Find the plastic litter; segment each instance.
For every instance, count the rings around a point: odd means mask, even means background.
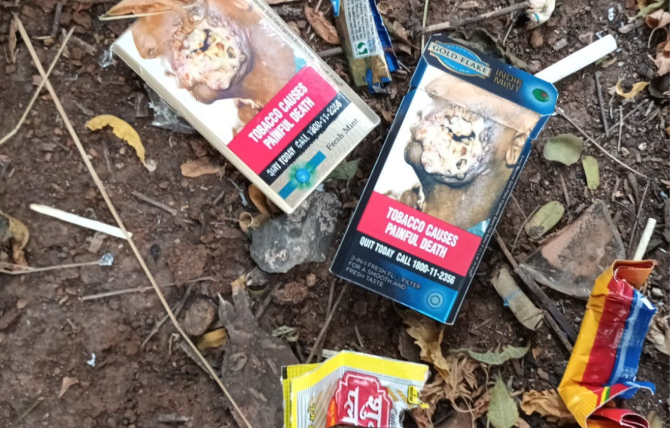
[[[147,85],[144,86],[150,98],[149,107],[154,112],[154,118],[151,124],[156,127],[169,130],[186,134],[191,134],[195,132],[194,128],[156,92]]]

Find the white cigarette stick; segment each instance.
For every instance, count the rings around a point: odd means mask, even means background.
[[[553,84],[558,81],[578,71],[617,49],[617,45],[616,41],[612,35],[608,35],[577,51],[537,73],[535,76]]]
[[[636,261],[642,260],[647,249],[650,240],[657,222],[656,219],[649,218],[642,234],[634,255],[633,260]]]
[[[66,222],[90,229],[115,237],[123,239],[127,239],[120,228],[82,217],[64,211],[40,204],[31,204],[30,208],[34,211],[47,216],[53,217]],[[132,233],[128,232],[128,237],[132,237]]]

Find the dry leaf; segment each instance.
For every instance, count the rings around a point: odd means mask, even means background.
[[[193,178],[199,177],[205,175],[212,174],[216,174],[223,170],[222,166],[215,164],[211,159],[207,158],[200,158],[200,159],[189,161],[181,165],[181,172],[184,177]]]
[[[670,22],[670,12],[660,9],[646,17],[645,21],[648,27],[653,28],[666,27]]]
[[[385,109],[383,109],[382,108],[381,113],[385,121],[390,123],[393,122],[393,116],[391,112]]]
[[[115,135],[119,138],[127,142],[130,146],[134,148],[138,157],[144,166],[151,171],[156,168],[147,164],[145,157],[145,149],[142,143],[139,135],[132,126],[123,120],[113,115],[101,115],[93,118],[86,122],[86,126],[89,130],[96,131],[108,126],[112,127]]]
[[[17,54],[17,38],[16,34],[18,30],[18,25],[17,18],[13,18],[10,22],[9,28],[8,41],[9,58],[9,62],[13,64],[16,62]]]
[[[77,378],[64,377],[62,381],[62,383],[58,396],[59,399],[63,397],[72,386],[78,384],[79,382]]]
[[[523,394],[522,400],[520,406],[523,411],[528,415],[530,415],[535,412],[539,414],[550,422],[556,423],[560,426],[568,424],[573,424],[577,422],[574,417],[562,400],[557,391],[552,389],[540,392],[532,390]]]
[[[227,340],[227,332],[225,328],[220,328],[209,332],[201,336],[197,340],[197,346],[200,351],[203,351],[207,349],[216,348],[224,346]]]
[[[662,316],[656,315],[653,319],[646,337],[658,350],[666,355],[670,355],[670,327],[668,323],[668,319]]]
[[[489,392],[490,396],[489,410],[487,414],[489,422],[496,428],[510,428],[514,426],[519,418],[518,410],[516,403],[510,394],[501,376],[499,374],[494,386]]]
[[[11,239],[12,257],[15,264],[23,266],[27,266],[27,263],[25,259],[24,249],[29,241],[30,235],[29,231],[25,224],[13,217],[5,213],[0,210],[0,244]]]
[[[380,1],[377,5],[378,12],[382,15],[387,15],[393,9],[388,2],[384,1]]]
[[[666,32],[666,40],[658,44],[656,50],[656,59],[652,60],[657,67],[657,72],[659,76],[663,76],[669,72],[670,72],[670,32],[667,28],[663,28]]]
[[[252,230],[257,228],[263,224],[269,217],[263,214],[261,214],[254,216],[250,213],[246,212],[242,212],[239,217],[239,225],[241,230],[246,234],[247,234]]]
[[[421,348],[420,356],[423,361],[433,364],[440,375],[446,380],[449,376],[450,370],[447,362],[442,353],[441,346],[444,330],[444,326],[439,325],[436,321],[427,318],[410,312],[401,313],[404,323],[408,326],[407,331],[410,336],[415,339],[415,344]]]
[[[267,197],[253,184],[250,184],[248,189],[250,198],[252,202],[261,213],[262,214],[267,216],[271,216],[271,209],[268,203]]]
[[[314,30],[316,34],[320,36],[324,41],[330,44],[337,45],[341,43],[336,29],[331,22],[324,17],[321,11],[317,12],[309,6],[305,6],[305,15],[307,20]]]
[[[649,428],[664,428],[664,424],[662,419],[653,411],[649,412],[649,413],[646,418],[649,424]]]
[[[407,31],[400,22],[396,20],[384,19],[384,23],[390,35],[408,45],[417,48],[410,40],[409,35]]]
[[[516,428],[531,428],[531,427],[526,421],[521,418],[518,418],[515,424]]]
[[[621,78],[617,83],[615,87],[615,92],[617,94],[625,99],[630,99],[634,98],[637,94],[646,88],[649,82],[645,82],[641,81],[635,83],[630,91],[626,93],[623,89],[621,85]]]

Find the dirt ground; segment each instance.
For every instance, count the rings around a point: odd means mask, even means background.
[[[94,254],[88,250],[94,233],[33,213],[28,204],[41,203],[111,224],[115,223],[84,166],[48,94],[45,90],[18,134],[0,149],[0,208],[25,222],[32,233],[26,256],[31,267],[95,260],[106,251],[116,256],[113,268],[89,267],[18,276],[0,275],[0,317],[16,314],[0,331],[0,426],[107,427],[163,427],[166,415],[184,416],[188,427],[236,427],[216,385],[174,345],[178,339],[168,321],[143,349],[141,343],[165,313],[153,291],[82,301],[82,295],[149,285],[127,245],[108,237]],[[136,100],[147,96],[142,80],[121,61],[104,69],[98,64],[108,46],[130,24],[124,20],[104,23],[97,20],[113,1],[66,1],[58,24],[61,30],[76,26],[75,34],[97,50],[91,55],[73,42],[50,78],[96,169],[160,284],[207,276],[215,280],[196,284],[193,295],[215,300],[218,292],[229,297],[231,281],[255,266],[249,255],[249,240],[230,219],[247,210],[234,183],[246,190],[248,182],[198,135],[177,134],[151,125],[152,118],[135,109]],[[514,25],[506,39],[507,48],[537,71],[585,45],[594,33],[615,34],[620,46],[615,62],[606,68],[591,66],[558,83],[559,106],[592,136],[602,133],[593,72],[601,70],[604,91],[622,78],[625,86],[654,77],[656,69],[647,57],[650,30],[644,27],[625,35],[615,32],[627,12],[618,13],[611,23],[607,18],[609,8],[624,5],[603,0],[589,1],[563,0],[548,23],[539,29],[545,41],[538,49],[529,44],[530,32]],[[542,204],[555,199],[567,206],[559,227],[567,225],[595,199],[602,199],[615,217],[625,245],[639,239],[640,227],[632,237],[633,215],[627,173],[588,143],[584,152],[597,158],[601,166],[601,186],[589,192],[580,163],[567,167],[545,161],[541,154],[546,138],[560,133],[578,133],[567,121],[555,116],[544,130],[514,192],[498,230],[510,247],[526,215]],[[492,241],[454,327],[446,327],[444,348],[490,349],[500,345],[530,343],[542,353],[501,369],[515,390],[556,388],[570,356],[546,325],[533,334],[517,322],[488,281],[494,268],[505,259],[497,244]],[[669,146],[662,112],[647,120],[661,104],[656,100],[648,117],[646,108],[626,121],[620,145],[629,152],[622,159],[651,178],[639,221],[644,225],[650,216],[659,220],[649,257],[658,262],[647,289],[658,288],[663,294],[650,297],[665,315],[670,295],[668,244],[663,238],[663,205],[670,187]],[[401,359],[398,347],[403,325],[392,302],[352,285],[347,292],[329,329],[324,348],[334,350],[353,349]],[[330,284],[335,280],[328,271],[336,245],[327,262],[301,265],[284,274],[270,276],[270,284],[304,281],[310,273],[318,279],[301,305],[270,305],[260,324],[266,331],[284,325],[299,329],[299,349],[310,350],[325,319]],[[14,128],[35,88],[35,70],[23,42],[19,42],[17,62],[0,66],[0,136]],[[46,67],[59,47],[37,39],[52,32],[56,0],[20,1],[20,8],[0,1],[0,50],[6,53],[11,12],[19,13]],[[642,392],[623,404],[646,416],[652,410],[668,421],[669,359],[646,342],[637,379],[656,382],[656,396]],[[349,157],[362,159],[357,177],[348,184],[336,182],[324,186],[344,203],[358,200],[390,124],[385,120]],[[150,174],[138,161],[132,151],[109,132],[88,132],[83,123],[96,114],[112,114],[129,121],[141,135],[149,157],[157,161],[157,169]],[[498,0],[478,0],[475,9],[459,8],[460,0],[431,1],[427,24],[480,14],[509,4]],[[179,171],[181,163],[206,155],[227,166],[223,174],[184,179]],[[410,82],[408,73],[395,77],[394,96],[374,98],[361,89],[360,93],[382,116],[382,108],[394,113]],[[421,22],[423,2],[390,0],[391,16],[409,29]],[[584,302],[547,290],[577,330],[584,311]],[[510,25],[508,17],[484,20],[480,26],[502,41]],[[308,1],[300,0],[276,8],[287,21],[303,21],[302,8]],[[142,202],[131,194],[135,189],[178,210],[176,217]],[[538,246],[522,233],[514,255],[520,261]],[[301,35],[318,51],[329,47],[305,27]],[[186,291],[184,286],[164,289],[169,302],[175,305]],[[345,59],[334,55],[327,62],[348,80]],[[65,376],[79,380],[62,398],[57,397]],[[400,54],[400,60],[411,73],[419,55]],[[353,202],[342,211],[338,241],[352,212]],[[537,416],[524,417],[532,427],[553,426]],[[616,132],[602,144],[614,153],[619,136]],[[220,365],[221,351],[208,351],[207,356],[214,366]],[[647,95],[623,106],[624,115]],[[560,181],[563,176],[570,197],[567,205]],[[620,100],[613,100],[612,110],[617,117]],[[329,1],[320,6],[331,17]],[[568,41],[562,49],[553,49],[562,40]],[[362,349],[355,328],[361,333]]]

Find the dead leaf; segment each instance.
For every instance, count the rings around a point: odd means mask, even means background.
[[[391,123],[393,120],[393,116],[391,112],[385,109],[382,109],[381,112],[383,117],[386,122]]]
[[[63,397],[71,387],[79,383],[78,379],[75,378],[71,378],[66,376],[62,379],[62,383],[58,396],[59,399]]]
[[[314,30],[316,34],[320,36],[327,43],[335,45],[340,45],[340,40],[337,31],[333,24],[323,16],[323,12],[319,11],[317,12],[309,6],[305,6],[305,15],[307,20]]]
[[[216,348],[224,346],[227,340],[227,332],[225,328],[220,328],[209,332],[203,335],[198,338],[196,344],[199,350],[202,351],[208,349]]]
[[[9,28],[8,39],[9,61],[12,65],[16,62],[17,56],[17,42],[18,42],[16,33],[18,32],[18,25],[17,18],[13,18],[10,22]]]
[[[246,234],[247,234],[252,230],[257,228],[261,226],[269,217],[263,214],[255,216],[248,212],[242,212],[239,217],[239,225],[241,230]]]
[[[272,298],[273,302],[280,305],[287,305],[289,306],[299,304],[303,302],[309,293],[308,287],[300,282],[290,282],[283,287],[280,288],[273,293]]]
[[[664,428],[664,424],[662,419],[653,411],[649,412],[649,413],[646,418],[649,424],[649,428]]]
[[[557,201],[551,201],[543,206],[536,212],[531,217],[525,226],[525,231],[531,239],[538,239],[550,230],[560,221],[563,216],[565,209],[561,203]]]
[[[267,197],[254,184],[250,184],[248,189],[250,198],[252,202],[261,213],[267,216],[271,216],[271,210],[268,204]]]
[[[625,99],[632,99],[649,85],[649,82],[640,81],[635,83],[632,88],[629,92],[625,92],[621,85],[621,79],[616,83],[615,90],[616,94],[617,94]]]
[[[656,50],[656,59],[652,60],[657,67],[657,72],[659,76],[663,76],[669,72],[670,72],[670,32],[667,28],[663,28],[666,32],[666,40],[658,44]]]
[[[521,418],[518,418],[515,424],[516,428],[531,428],[531,427],[526,421]]]
[[[5,213],[0,210],[0,244],[11,241],[12,257],[15,264],[23,266],[27,266],[27,263],[25,259],[24,249],[29,241],[30,235],[29,231],[25,224],[19,220]]]
[[[413,313],[405,312],[401,314],[404,322],[408,327],[407,331],[410,336],[415,339],[415,343],[421,349],[420,356],[423,361],[433,364],[440,375],[446,380],[449,376],[450,370],[447,362],[442,353],[441,346],[444,331],[444,327],[440,325],[435,321]]]
[[[584,141],[580,138],[572,134],[561,134],[548,139],[543,149],[543,157],[548,160],[552,161],[556,161],[568,166],[574,164],[579,158],[583,150],[584,145]]]
[[[460,352],[468,354],[472,358],[482,363],[489,365],[500,365],[511,359],[518,359],[523,357],[529,351],[529,346],[521,347],[508,346],[500,351],[490,351],[482,353],[467,349],[459,349],[452,352]]]
[[[410,40],[409,35],[407,31],[400,22],[396,20],[384,19],[384,23],[388,31],[391,36],[412,47],[417,48]]]
[[[446,421],[439,426],[439,428],[472,428],[473,424],[473,417],[471,413],[467,412],[461,412],[455,411]]]
[[[487,414],[489,422],[496,428],[510,428],[514,426],[519,418],[518,410],[516,403],[510,394],[501,376],[499,374],[494,386],[490,392],[490,398],[489,409]]]
[[[378,12],[382,15],[386,15],[393,10],[393,9],[388,2],[384,1],[380,1],[377,5]]]
[[[576,423],[576,420],[559,395],[555,389],[540,392],[532,390],[523,394],[522,400],[520,406],[523,411],[528,415],[530,415],[535,412],[539,414],[550,422],[559,424],[559,426]]]
[[[139,135],[133,127],[122,119],[112,115],[99,115],[86,122],[86,126],[89,130],[96,131],[108,126],[112,127],[114,134],[134,148],[138,157],[144,166],[151,171],[155,170],[155,165],[148,164],[145,158],[145,149],[142,143]]]
[[[587,187],[591,190],[596,190],[599,185],[599,167],[597,159],[591,156],[585,156],[582,158],[582,162],[585,173],[587,183]]]
[[[199,159],[187,162],[181,165],[181,172],[184,177],[193,178],[199,177],[205,175],[212,174],[216,174],[222,171],[223,167],[215,163],[209,158],[199,158]]]
[[[656,315],[652,321],[647,336],[647,338],[658,350],[666,355],[670,355],[670,327],[668,323],[668,319],[662,316]]]
[[[649,28],[655,28],[664,27],[670,24],[670,12],[660,9],[645,17],[645,22]]]

